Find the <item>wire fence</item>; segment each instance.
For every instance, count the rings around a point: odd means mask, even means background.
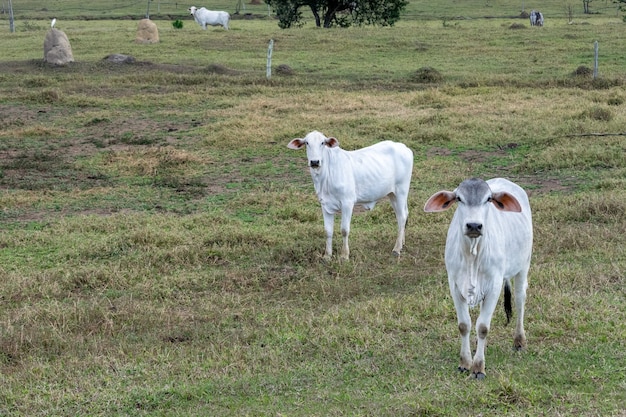
[[[61,16],[66,19],[79,18],[115,18],[127,16],[141,18],[147,14],[162,15],[177,15],[188,14],[188,8],[195,2],[191,1],[182,2],[178,1],[144,0],[97,2],[89,2],[65,1],[61,0],[54,2],[41,2],[12,0],[13,14],[17,17],[36,19],[44,19],[53,16]],[[233,12],[237,9],[242,0],[213,1],[209,4],[205,1],[199,0],[205,7]],[[0,0],[0,18],[8,12],[9,1],[5,0]],[[257,6],[261,10],[267,10],[267,6],[263,3]],[[245,5],[250,9],[254,5]]]
[[[266,16],[273,14],[263,0],[139,0],[125,1],[121,0],[99,1],[62,0],[41,2],[41,0],[12,0],[13,12],[16,19],[25,20],[50,19],[54,17],[68,19],[98,19],[121,18],[141,19],[147,15],[151,18],[174,18],[188,15],[187,9],[193,5],[206,7],[213,10],[223,10],[230,13],[255,14]],[[528,13],[531,8],[522,1],[514,6],[495,8],[496,7],[463,8],[457,3],[437,7],[425,6],[423,2],[410,3],[400,20],[433,20],[452,21],[457,20],[521,18],[523,9]],[[566,20],[571,17],[572,12],[576,18],[584,17],[581,1],[569,6],[562,4],[558,7],[552,1],[549,9],[547,3],[540,8],[547,20],[559,19]],[[592,10],[594,14],[620,17],[619,4],[604,1],[598,3]],[[0,20],[8,19],[8,8],[9,0],[0,0]],[[307,9],[303,7],[302,11],[306,13]]]

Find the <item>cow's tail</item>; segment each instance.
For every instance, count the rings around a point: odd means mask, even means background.
[[[507,319],[507,325],[508,325],[512,316],[511,288],[508,280],[505,280],[504,289],[504,307]]]

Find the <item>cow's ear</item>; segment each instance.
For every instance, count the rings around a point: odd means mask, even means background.
[[[522,210],[521,206],[516,198],[511,194],[507,192],[497,192],[492,194],[491,201],[497,209],[504,211],[513,212],[521,212]]]
[[[305,141],[299,138],[297,138],[292,140],[288,143],[287,147],[291,149],[296,149],[294,150],[300,149],[306,145]]]
[[[332,137],[328,138],[327,138],[325,142],[328,147],[333,148],[339,146],[339,142],[336,138]]]
[[[424,212],[439,212],[444,211],[451,207],[456,201],[456,197],[455,193],[448,191],[439,191],[430,197],[426,203],[424,207]]]

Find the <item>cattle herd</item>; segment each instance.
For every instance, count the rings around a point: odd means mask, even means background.
[[[456,204],[456,210],[449,227],[445,250],[445,262],[450,290],[456,311],[461,341],[461,360],[458,371],[467,372],[475,379],[485,379],[485,347],[493,314],[504,286],[504,306],[508,324],[512,314],[511,297],[511,280],[515,280],[515,305],[517,314],[513,347],[518,351],[526,345],[526,336],[524,332],[524,308],[532,248],[533,235],[531,211],[526,192],[516,184],[500,177],[486,181],[476,178],[464,180],[454,191],[439,191],[431,196],[424,207],[426,213],[445,211]],[[413,170],[413,152],[402,143],[384,141],[362,149],[348,151],[341,149],[336,138],[314,131],[304,137],[291,140],[287,146],[291,149],[306,149],[309,169],[317,197],[321,205],[326,239],[324,260],[331,260],[333,251],[332,242],[336,214],[341,213],[341,235],[343,240],[339,256],[343,262],[351,257],[348,242],[352,214],[357,204],[371,211],[379,200],[388,196],[398,221],[398,236],[392,252],[399,257],[403,247],[406,224],[409,213],[408,198]],[[209,10],[192,6],[188,10],[201,27],[221,25],[227,31],[230,15],[226,12]],[[480,312],[476,321],[477,345],[473,358],[470,347],[471,319],[468,308],[480,306]],[[531,26],[543,26],[543,14],[533,9],[529,14]]]
[[[469,372],[474,379],[485,378],[485,362],[484,351],[492,317],[504,285],[504,305],[508,323],[512,314],[511,297],[511,281],[515,280],[516,327],[514,337],[514,348],[520,351],[526,344],[524,325],[524,310],[533,239],[531,210],[526,192],[516,184],[503,178],[497,178],[486,181],[472,177],[464,181],[453,191],[439,191],[430,197],[424,207],[424,212],[441,212],[457,204],[448,232],[445,249],[445,261],[450,291],[456,310],[461,343],[459,372]],[[362,149],[351,151],[342,150],[336,138],[314,131],[304,137],[291,140],[287,146],[291,149],[306,149],[308,165],[316,193],[322,209],[326,239],[324,259],[331,260],[335,215],[341,213],[342,244],[339,256],[342,261],[349,260],[349,239],[351,219],[356,204],[371,211],[379,200],[388,197],[396,215],[398,234],[392,253],[399,257],[405,241],[405,229],[408,216],[408,198],[413,166],[413,152],[402,143],[384,141]],[[230,15],[226,12],[191,6],[188,10],[201,27],[221,25],[227,31]],[[480,306],[480,312],[475,324],[477,344],[473,358],[470,346],[471,321],[469,307]],[[543,26],[544,20],[541,12],[532,9],[529,16],[531,26]]]
[[[468,372],[475,379],[485,379],[485,360],[484,351],[492,317],[504,286],[504,305],[508,323],[512,315],[511,292],[511,281],[515,280],[516,327],[514,337],[514,348],[520,351],[526,344],[524,325],[524,311],[533,237],[531,210],[526,192],[517,184],[502,178],[485,180],[472,178],[464,181],[453,191],[440,191],[432,195],[425,204],[424,211],[429,213],[444,211],[456,204],[456,209],[448,230],[445,248],[445,261],[450,291],[456,310],[461,342],[459,371]],[[341,149],[336,138],[314,131],[304,137],[291,140],[287,145],[291,150],[305,148],[310,172],[316,193],[322,209],[326,239],[324,260],[332,259],[332,241],[336,214],[341,213],[341,226],[342,244],[339,256],[342,261],[349,260],[349,239],[351,218],[356,204],[371,211],[379,200],[388,197],[396,215],[398,234],[392,253],[399,257],[405,241],[405,229],[408,216],[408,197],[413,167],[413,152],[402,143],[384,141],[362,149],[348,151]],[[191,6],[188,11],[202,28],[220,25],[228,31],[230,15],[226,12]],[[470,336],[472,326],[469,307],[481,307],[475,325],[477,345],[473,358],[471,353]],[[533,9],[529,16],[531,26],[544,26],[543,14]]]
[[[531,210],[526,192],[516,184],[500,177],[486,181],[476,178],[464,180],[454,191],[439,191],[430,197],[423,208],[427,213],[444,211],[456,204],[456,209],[448,230],[445,248],[445,262],[450,290],[456,310],[461,343],[459,372],[469,372],[474,379],[485,378],[485,362],[484,351],[492,317],[504,285],[504,305],[508,323],[512,314],[511,297],[511,280],[515,280],[516,327],[514,337],[514,348],[520,351],[526,344],[523,320],[528,276],[531,258],[533,235]],[[314,131],[304,137],[291,140],[287,146],[291,149],[306,149],[309,169],[322,210],[326,235],[325,260],[332,258],[332,239],[335,214],[341,213],[341,231],[343,243],[339,258],[349,260],[348,238],[351,218],[355,205],[361,205],[370,211],[378,201],[387,195],[395,212],[398,225],[398,236],[392,253],[399,256],[404,243],[406,222],[408,217],[408,198],[413,166],[413,152],[402,143],[384,141],[362,149],[351,151],[342,150],[336,138]],[[475,326],[478,338],[476,351],[472,359],[470,345],[471,321],[469,307],[481,306]]]

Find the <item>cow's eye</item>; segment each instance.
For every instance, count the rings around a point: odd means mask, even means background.
[[[456,199],[457,202],[462,203],[462,201],[461,197],[457,196]]]
[[[492,197],[490,197],[492,196],[488,197],[487,202],[488,203],[492,202]]]

